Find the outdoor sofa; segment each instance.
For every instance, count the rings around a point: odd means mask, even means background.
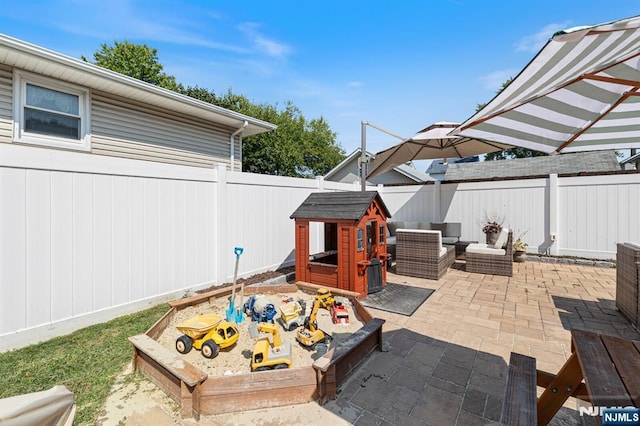
[[[512,231],[504,227],[501,231],[495,244],[487,244],[477,243],[469,244],[465,250],[466,266],[466,271],[468,272],[488,274],[492,275],[513,276],[513,260]]]
[[[441,240],[443,245],[455,245],[459,240],[461,236],[461,223],[455,222],[440,222],[398,221],[387,221],[387,252],[391,254],[393,259],[396,259],[396,249],[397,237],[396,233],[398,229],[437,230],[441,232]]]

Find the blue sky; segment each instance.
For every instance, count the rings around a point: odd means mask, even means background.
[[[348,154],[360,146],[362,119],[407,138],[435,121],[463,121],[474,113],[477,104],[489,101],[502,82],[522,69],[555,31],[579,25],[589,25],[640,15],[640,2],[636,0],[543,0],[510,2],[487,0],[430,0],[403,2],[325,0],[321,2],[289,1],[212,1],[124,0],[94,1],[72,0],[31,1],[4,0],[0,9],[0,33],[8,35],[77,58],[83,55],[90,58],[101,44],[127,40],[155,48],[166,72],[185,85],[198,85],[222,94],[229,89],[255,102],[282,105],[291,100],[308,119],[323,116],[338,135],[336,139]],[[377,152],[399,142],[395,138],[372,128],[367,128],[367,150]]]

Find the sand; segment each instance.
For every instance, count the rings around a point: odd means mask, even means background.
[[[176,325],[194,316],[202,314],[218,314],[224,318],[229,307],[229,297],[223,297],[178,311],[158,339],[160,344],[174,351],[180,356],[193,365],[211,376],[218,376],[250,372],[250,362],[254,344],[261,338],[268,338],[272,342],[270,334],[261,332],[257,339],[250,336],[249,330],[250,318],[245,317],[244,321],[236,324],[240,335],[237,343],[229,348],[221,349],[217,357],[210,359],[205,358],[199,350],[193,349],[187,354],[179,354],[175,348],[175,340],[183,334],[177,329]],[[301,299],[307,302],[307,315],[310,312],[314,296],[299,290],[295,293],[285,293],[265,295],[276,308],[278,313],[275,317],[276,323],[282,342],[290,342],[292,349],[292,368],[298,367],[311,366],[315,359],[323,354],[313,350],[308,350],[295,340],[296,330],[286,331],[278,322],[280,306],[285,304],[284,300],[291,299],[296,300]],[[364,324],[357,316],[350,301],[346,298],[338,296],[336,300],[341,302],[347,307],[349,314],[349,324],[333,324],[329,310],[319,308],[317,316],[318,328],[329,334],[333,337],[329,349],[350,336],[354,332],[361,328]],[[241,306],[240,297],[236,297],[236,307]]]

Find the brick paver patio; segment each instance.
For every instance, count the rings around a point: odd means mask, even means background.
[[[499,420],[510,352],[514,351],[536,357],[538,368],[556,374],[570,352],[570,328],[582,328],[636,339],[640,336],[615,308],[615,269],[577,265],[530,261],[514,264],[513,278],[468,273],[464,271],[464,263],[458,262],[439,282],[390,274],[387,281],[435,289],[433,295],[410,317],[371,309],[373,315],[385,319],[384,334],[386,351],[377,353],[356,373],[342,389],[337,400],[326,404],[325,408],[339,414],[347,421],[359,425],[413,425],[487,424]],[[576,401],[572,397],[552,422],[558,424],[580,424]]]

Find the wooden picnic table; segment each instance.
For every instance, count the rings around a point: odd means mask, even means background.
[[[640,341],[627,339],[583,330],[571,330],[572,340],[571,354],[556,376],[538,371],[538,385],[546,388],[537,401],[538,424],[545,425],[552,419],[568,398],[572,396],[588,401],[595,407],[640,407]],[[600,424],[602,417],[598,416],[595,421]]]

